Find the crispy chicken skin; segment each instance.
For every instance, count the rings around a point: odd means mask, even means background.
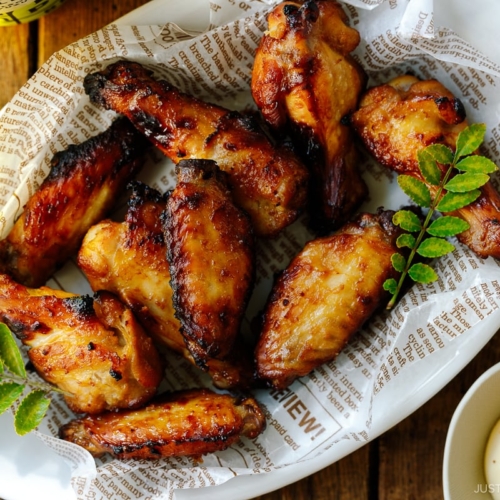
[[[234,205],[227,183],[227,175],[219,170],[215,162],[208,160],[185,160],[176,166],[178,182],[169,199],[163,219],[174,299],[174,306],[182,326],[182,332],[192,356],[202,365],[206,357],[223,359],[230,353],[240,332],[240,327],[253,285],[255,272],[253,231],[249,217],[239,208]]]
[[[103,218],[110,210],[130,179],[138,173],[143,164],[143,154],[148,144],[126,119],[118,119],[106,131],[78,145],[72,145],[66,150],[55,154],[52,160],[51,169],[47,177],[25,206],[24,211],[5,240],[0,242],[0,269],[24,285],[32,287],[42,286],[58,268],[76,253],[83,237],[90,226]]]
[[[144,327],[156,341],[178,352],[183,352],[186,348],[180,329],[180,322],[176,319],[172,301],[173,292],[170,283],[170,276],[160,215],[165,209],[168,196],[135,180],[129,186],[131,191],[124,223],[105,220],[91,227],[83,241],[77,257],[78,266],[84,272],[93,291],[106,290],[115,294],[131,309]]]
[[[467,126],[465,111],[461,101],[436,80],[421,81],[409,74],[394,79],[389,83],[369,89],[361,100],[359,108],[350,118],[353,127],[366,147],[380,163],[400,174],[407,174],[424,181],[420,173],[417,156],[419,150],[431,144],[443,144],[454,150],[458,134]],[[481,188],[481,196],[470,205],[450,214],[466,220],[470,225],[470,229],[459,235],[458,239],[481,257],[493,256],[500,259],[500,196],[490,182]],[[429,185],[430,191],[435,191],[435,187]]]
[[[279,389],[285,388],[297,378],[307,374],[318,366],[335,358],[351,337],[374,312],[388,295],[382,287],[384,280],[397,276],[391,262],[391,256],[397,249],[395,241],[400,231],[391,222],[393,212],[386,211],[377,215],[362,214],[332,235],[312,240],[292,261],[276,281],[265,309],[263,327],[256,349],[256,357],[258,377],[272,387]]]
[[[46,287],[32,289],[17,283],[6,275],[0,275],[0,318],[29,349],[28,356],[40,376],[48,382],[57,386],[68,394],[64,397],[71,410],[77,413],[95,413],[122,408],[134,408],[145,403],[155,395],[163,375],[163,370],[158,353],[152,342],[137,322],[130,310],[109,293],[99,293],[93,298],[89,296],[80,296]]]
[[[156,459],[172,456],[191,456],[199,459],[203,454],[224,450],[244,436],[252,439],[258,436],[265,428],[265,417],[256,400],[251,397],[238,398],[225,394],[220,394],[204,389],[195,389],[163,395],[142,409],[108,413],[97,416],[89,416],[71,421],[60,428],[60,438],[78,444],[95,456],[100,456],[107,452],[118,458]]]
[[[131,309],[141,324],[157,343],[181,354],[192,363],[196,364],[180,331],[181,325],[175,314],[167,252],[160,216],[165,209],[169,193],[162,194],[158,191],[135,180],[129,185],[132,191],[124,222],[104,221],[91,227],[84,239],[78,255],[78,265],[85,275],[94,291],[106,290],[115,294]],[[242,358],[234,353],[235,359],[228,358],[224,360],[206,359],[203,369],[207,371],[216,386],[221,388],[246,387],[251,379],[252,368],[241,362]]]
[[[275,236],[278,232],[296,219],[306,202],[307,170],[290,150],[273,145],[257,124],[250,118],[216,105],[206,103],[183,93],[165,81],[154,79],[149,71],[136,62],[120,61],[99,72],[87,75],[84,82],[86,92],[94,102],[125,115],[167,156],[176,163],[183,159],[212,159],[228,174],[236,202],[248,212],[252,219],[257,234],[264,236]]]
[[[357,108],[359,97],[365,87],[366,79],[364,72],[350,55],[360,42],[359,32],[347,25],[347,17],[339,4],[333,0],[301,0],[281,2],[268,16],[268,29],[262,39],[256,54],[252,77],[252,94],[266,121],[277,131],[290,133],[311,173],[309,202],[312,228],[325,230],[338,227],[349,218],[367,195],[367,188],[357,168],[357,155],[352,132],[343,118]]]

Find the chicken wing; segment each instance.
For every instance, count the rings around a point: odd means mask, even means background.
[[[360,42],[359,32],[347,25],[347,17],[339,3],[333,0],[297,0],[281,2],[268,16],[268,28],[257,50],[252,76],[252,95],[267,122],[276,130],[290,133],[302,156],[311,171],[309,202],[312,228],[325,230],[340,227],[354,212],[367,195],[367,188],[357,168],[357,155],[352,132],[343,117],[356,109],[360,95],[366,84],[366,78],[363,70],[350,55]]]
[[[194,358],[200,363],[207,357],[223,359],[230,353],[238,336],[242,319],[251,293],[255,275],[253,234],[250,220],[244,212],[233,204],[231,193],[227,187],[226,176],[212,160],[185,160],[176,166],[178,182],[169,199],[163,220],[174,299],[174,306],[182,326],[182,333]]]
[[[106,290],[115,294],[132,310],[145,330],[150,334],[159,345],[163,345],[181,354],[196,366],[195,360],[187,348],[184,338],[181,333],[181,325],[175,314],[169,267],[166,256],[167,252],[160,215],[165,210],[169,193],[162,194],[142,183],[135,181],[130,184],[132,191],[125,219],[122,223],[106,220],[91,227],[84,239],[78,255],[78,265],[84,273],[94,291]],[[252,369],[250,362],[242,362],[243,357],[235,352],[223,360],[206,358],[202,367],[211,377],[215,385],[221,388],[246,387],[251,379]]]
[[[460,100],[436,80],[421,81],[412,76],[405,75],[395,79],[387,84],[371,88],[362,98],[359,109],[351,115],[350,122],[366,147],[381,164],[400,174],[410,175],[425,182],[419,170],[417,152],[430,144],[443,144],[454,150],[458,135],[467,125],[465,110]],[[469,206],[448,214],[462,218],[469,223],[470,229],[458,235],[458,239],[481,257],[493,256],[500,259],[500,196],[490,182],[481,188],[481,196]],[[431,192],[435,192],[436,186],[427,185]]]
[[[296,219],[306,201],[307,170],[289,149],[274,146],[256,123],[251,118],[215,105],[206,103],[183,93],[165,81],[156,81],[146,69],[136,62],[120,61],[99,72],[87,75],[84,82],[86,92],[94,102],[125,115],[167,156],[176,163],[183,159],[211,159],[216,161],[221,170],[228,172],[236,203],[245,209],[251,217],[257,234],[265,236],[273,236]]]
[[[89,416],[71,421],[60,428],[60,437],[83,447],[96,457],[108,453],[118,458],[158,459],[162,457],[177,456],[191,456],[198,459],[204,454],[224,450],[244,436],[252,439],[258,436],[265,428],[265,417],[256,400],[250,397],[238,398],[225,394],[220,394],[204,389],[196,389],[164,395],[158,400],[141,409],[102,414],[98,416]]]
[[[93,298],[89,296],[80,296],[46,287],[32,289],[17,283],[6,275],[0,275],[0,318],[24,344],[29,347],[28,356],[40,376],[48,382],[54,384],[67,393],[65,397],[68,406],[76,413],[94,413],[122,408],[134,408],[143,404],[154,396],[163,376],[163,370],[158,353],[151,341],[137,322],[130,310],[109,293],[99,293]]]
[[[27,286],[36,287],[42,286],[58,268],[76,253],[84,235],[90,226],[103,218],[110,210],[130,179],[142,169],[144,149],[149,145],[126,119],[118,119],[106,131],[78,145],[72,145],[67,150],[54,154],[51,169],[47,177],[25,206],[24,211],[5,240],[0,242],[0,267],[2,272],[9,274],[17,281]]]
[[[94,291],[105,290],[115,294],[131,309],[144,327],[156,341],[178,352],[186,349],[180,330],[180,323],[175,317],[165,243],[160,218],[161,213],[165,210],[168,193],[164,195],[142,183],[135,181],[128,186],[132,189],[124,222],[105,220],[91,227],[85,236],[79,251],[77,259],[78,266],[84,273]]]
[[[299,377],[305,375],[321,364],[333,360],[352,336],[373,313],[388,295],[383,289],[383,282],[398,275],[392,266],[391,255],[398,250],[395,241],[400,231],[391,222],[393,212],[386,211],[377,215],[362,214],[332,235],[312,240],[292,261],[276,281],[264,312],[263,328],[256,349],[257,370],[259,378],[275,388],[283,389]]]

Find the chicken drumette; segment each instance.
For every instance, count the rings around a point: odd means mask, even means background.
[[[457,136],[467,125],[465,110],[460,100],[436,80],[421,81],[411,75],[403,75],[386,84],[369,89],[361,100],[359,109],[351,115],[351,123],[369,152],[383,165],[393,170],[397,173],[409,175],[424,181],[419,168],[417,153],[430,144],[443,144],[455,151]],[[478,199],[468,206],[448,214],[462,218],[469,223],[470,229],[458,235],[458,239],[481,257],[493,256],[500,259],[500,196],[492,184],[489,182],[480,188],[481,194]],[[428,185],[431,192],[436,192],[436,186]]]
[[[112,109],[124,115],[167,156],[176,163],[183,159],[208,159],[216,161],[220,169],[228,173],[236,203],[247,211],[258,235],[275,236],[278,232],[296,219],[306,202],[307,170],[291,151],[282,147],[275,147],[254,120],[239,113],[205,102],[183,93],[165,81],[154,79],[150,71],[137,63],[129,61],[120,61],[109,66],[103,71],[87,75],[84,82],[85,90],[92,100],[108,109]]]
[[[311,214],[311,225],[318,229],[330,229],[338,227],[350,217],[367,195],[367,188],[357,168],[357,155],[351,130],[343,118],[356,109],[360,95],[365,86],[366,78],[364,72],[350,55],[360,42],[359,32],[347,25],[347,17],[339,3],[333,0],[282,1],[268,16],[268,29],[262,39],[256,54],[252,77],[252,94],[266,121],[278,132],[290,133],[304,160],[311,170],[309,203]]]
[[[142,168],[145,149],[150,145],[126,119],[118,119],[104,132],[78,145],[74,145],[54,155],[50,172],[39,188],[29,200],[22,214],[5,240],[0,242],[0,271],[9,274],[25,286],[38,287],[44,285],[51,275],[75,254],[88,228],[106,216],[127,184]]]
[[[94,298],[43,287],[37,289],[29,288],[17,283],[6,275],[0,275],[0,318],[28,348],[28,357],[41,377],[65,391],[67,404],[76,413],[96,414],[103,411],[139,407],[154,396],[162,378],[163,371],[158,352],[131,312],[113,295],[105,292],[97,294]]]

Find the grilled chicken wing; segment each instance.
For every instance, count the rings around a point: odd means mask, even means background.
[[[263,328],[256,349],[258,377],[277,389],[285,388],[298,377],[305,375],[321,364],[334,359],[351,337],[373,313],[387,296],[382,287],[384,280],[396,276],[391,261],[391,256],[397,249],[395,241],[400,231],[391,222],[393,212],[387,211],[377,215],[363,214],[332,235],[312,240],[292,261],[275,283],[264,313]]]
[[[417,152],[430,144],[443,144],[455,150],[457,136],[467,125],[465,111],[461,101],[436,80],[421,81],[412,76],[405,75],[395,79],[387,84],[375,87],[367,91],[360,103],[360,107],[351,117],[351,123],[366,147],[380,163],[400,174],[407,174],[424,181],[419,170]],[[493,256],[500,259],[500,196],[490,182],[481,188],[481,196],[470,205],[449,214],[462,218],[470,224],[470,229],[458,235],[458,239],[481,257]],[[436,186],[427,185],[431,192],[435,192]]]
[[[224,359],[232,350],[239,333],[242,320],[254,281],[254,245],[252,228],[248,216],[234,204],[226,182],[227,177],[211,160],[186,160],[176,166],[178,182],[168,201],[164,217],[164,227],[175,307],[182,326],[182,332],[190,351],[199,364],[203,365],[205,358]]]
[[[50,173],[35,194],[31,197],[7,238],[0,243],[0,269],[24,285],[34,287],[42,286],[58,268],[76,253],[83,237],[90,226],[100,220],[108,213],[128,182],[142,167],[144,150],[149,145],[126,119],[119,119],[114,122],[109,129],[79,145],[73,145],[53,157]]]
[[[311,171],[309,203],[312,227],[323,230],[338,227],[349,218],[367,195],[367,188],[357,168],[357,155],[352,132],[343,117],[356,109],[361,92],[365,88],[366,78],[364,72],[350,54],[360,42],[359,32],[347,25],[347,17],[339,4],[333,0],[282,1],[268,16],[268,29],[262,39],[256,54],[252,77],[252,94],[266,121],[276,130],[289,131]]]
[[[17,283],[6,275],[0,275],[0,318],[29,349],[28,356],[40,376],[68,393],[65,398],[69,407],[76,413],[94,413],[122,408],[134,408],[143,404],[154,396],[162,378],[163,371],[157,351],[130,311],[110,293],[99,293],[94,297],[80,296],[46,287],[32,289]]]
[[[180,91],[165,81],[156,81],[146,69],[137,63],[120,61],[100,72],[87,75],[84,82],[85,89],[93,101],[127,116],[162,152],[176,163],[183,159],[211,159],[216,161],[220,168],[228,173],[236,202],[250,214],[257,234],[267,236],[273,236],[296,219],[306,200],[307,170],[297,158],[287,149],[275,147],[252,119],[212,104],[205,103]]]
[[[218,394],[205,389],[197,389],[165,395],[141,409],[102,414],[98,416],[89,416],[71,421],[60,428],[60,438],[78,444],[95,456],[109,453],[121,459],[128,458],[151,459],[173,456],[192,456],[199,459],[203,454],[224,450],[244,436],[253,439],[265,429],[265,417],[256,400],[250,397],[244,398],[236,398],[229,395]]]
[[[196,364],[181,333],[181,325],[175,314],[169,267],[166,255],[167,251],[160,216],[165,209],[169,193],[163,194],[137,181],[131,184],[132,192],[127,213],[123,223],[106,220],[90,228],[84,239],[78,255],[78,265],[85,274],[93,290],[106,290],[115,294],[132,310],[146,331],[151,334],[156,342],[181,354],[192,363]],[[242,363],[243,357],[234,352],[224,360],[206,358],[203,368],[212,378],[215,385],[221,388],[246,387],[251,379],[252,369],[249,363]]]
[[[166,249],[160,217],[161,213],[165,210],[168,193],[163,194],[135,180],[129,185],[132,190],[124,223],[105,220],[91,227],[85,236],[78,254],[77,263],[86,276],[93,291],[106,290],[115,294],[131,309],[144,327],[156,341],[178,352],[183,352],[186,348],[180,329],[180,322],[176,319],[172,301],[172,289],[170,285],[170,276],[166,254]]]

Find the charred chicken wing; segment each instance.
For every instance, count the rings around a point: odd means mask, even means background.
[[[265,417],[256,400],[250,397],[238,398],[213,392],[205,389],[198,389],[164,395],[158,400],[141,409],[102,414],[98,416],[89,416],[71,421],[60,429],[60,438],[78,444],[95,456],[109,453],[121,459],[128,458],[151,459],[173,456],[192,456],[199,459],[203,454],[224,450],[244,436],[253,439],[265,428]]]
[[[431,144],[443,144],[455,150],[457,136],[467,125],[465,111],[461,101],[436,80],[421,81],[412,76],[406,75],[397,78],[387,84],[375,87],[367,91],[360,103],[360,107],[351,117],[351,123],[366,147],[381,164],[393,170],[397,173],[410,175],[425,182],[420,173],[417,155],[418,151]],[[458,235],[458,239],[483,258],[490,256],[500,259],[500,196],[490,182],[481,188],[481,195],[474,203],[449,214],[462,218],[469,223],[470,229]],[[437,187],[428,185],[432,193]]]
[[[75,254],[88,228],[100,220],[109,212],[116,200],[132,177],[138,173],[143,163],[143,153],[148,144],[126,119],[119,119],[114,122],[109,129],[79,145],[73,145],[53,157],[51,169],[47,177],[25,206],[24,211],[5,240],[0,242],[0,267],[2,272],[9,274],[22,284],[32,287],[42,286],[59,267]]]
[[[129,185],[132,190],[124,223],[105,220],[91,227],[85,236],[78,254],[77,263],[86,276],[93,291],[106,290],[115,294],[132,310],[141,323],[156,341],[178,352],[186,349],[180,330],[180,323],[175,317],[166,250],[160,216],[165,209],[168,193],[162,194],[142,183],[135,181]]]
[[[265,309],[263,327],[256,349],[258,377],[273,387],[280,389],[285,388],[298,377],[305,375],[321,364],[334,359],[351,337],[373,313],[387,296],[382,287],[384,280],[396,276],[391,261],[391,256],[397,249],[395,241],[400,231],[391,222],[393,212],[386,211],[378,215],[363,214],[332,235],[312,240],[292,261],[276,281]]]
[[[163,372],[158,353],[149,338],[137,322],[130,310],[109,293],[99,293],[93,298],[89,296],[80,296],[46,287],[34,289],[18,284],[6,275],[0,275],[0,318],[24,344],[29,347],[28,356],[40,376],[67,393],[65,397],[68,406],[76,413],[97,413],[107,410],[138,407],[153,397],[162,378]]]
[[[181,333],[181,325],[175,314],[166,246],[160,216],[165,209],[169,193],[162,194],[156,190],[136,181],[131,184],[132,193],[125,219],[122,223],[106,220],[92,227],[85,236],[78,255],[78,265],[85,274],[93,290],[106,290],[115,294],[132,310],[144,328],[159,345],[163,345],[181,354],[191,362],[196,364]],[[222,388],[247,386],[251,369],[241,362],[241,358],[220,360],[207,359],[204,368],[212,378],[215,385]]]
[[[183,159],[212,159],[228,174],[236,202],[250,214],[257,234],[272,237],[297,218],[306,201],[307,170],[297,158],[287,149],[275,147],[252,119],[215,105],[206,103],[183,93],[165,81],[157,81],[141,64],[119,60],[101,72],[87,75],[84,84],[86,91],[93,101],[127,116],[162,152],[176,163]]]
[[[339,4],[333,0],[282,1],[268,16],[268,29],[262,39],[256,54],[252,77],[252,94],[265,119],[275,130],[289,132],[297,145],[306,165],[311,168],[310,195],[311,226],[320,229],[329,229],[338,227],[350,217],[366,196],[367,188],[357,168],[357,156],[352,132],[343,118],[356,109],[360,95],[365,86],[366,78],[364,72],[350,55],[360,42],[359,32],[347,25],[347,17]]]
[[[254,245],[252,228],[248,216],[234,204],[226,180],[227,176],[211,160],[190,160],[179,163],[177,167],[178,183],[169,198],[164,216],[164,227],[174,295],[174,305],[182,326],[182,332],[190,351],[199,364],[203,365],[205,357],[223,359],[231,352],[240,331],[240,327],[254,281]]]

